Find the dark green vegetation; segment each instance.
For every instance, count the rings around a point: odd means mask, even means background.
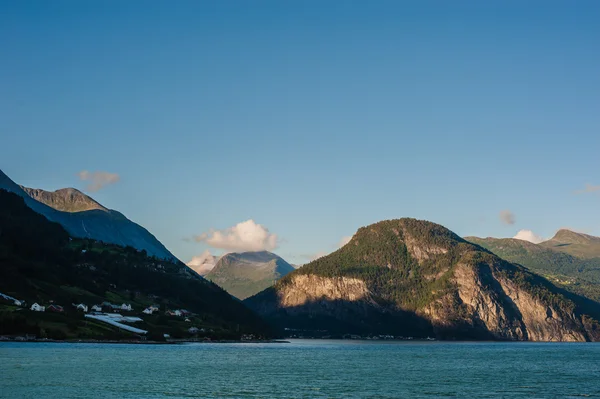
[[[466,241],[441,225],[409,218],[384,221],[359,229],[350,242],[332,254],[318,259],[289,274],[270,288],[246,300],[247,304],[280,327],[303,331],[315,335],[351,333],[362,334],[387,334],[421,336],[435,335],[440,338],[482,339],[559,340],[597,340],[600,336],[596,320],[600,319],[600,309],[597,304],[557,288],[545,279],[520,266],[504,261],[485,249]],[[323,287],[317,291],[303,283],[310,278],[312,283]],[[548,319],[549,308],[557,316]]]
[[[574,293],[585,296],[600,303],[600,258],[580,258],[563,252],[557,251],[555,246],[546,244],[556,239],[540,244],[536,244],[522,240],[507,238],[503,239],[491,238],[465,237],[465,239],[487,249],[506,260],[523,265],[532,271],[545,277],[558,286]],[[556,236],[579,236],[579,234],[571,232],[564,234],[565,230],[561,230]]]
[[[27,205],[36,212],[43,215],[49,220],[59,223],[73,237],[90,239],[125,246],[131,246],[140,250],[146,250],[148,254],[163,259],[177,260],[154,236],[141,226],[128,219],[121,213],[104,207],[91,198],[75,189],[63,189],[52,192],[36,189],[22,188],[14,182],[0,170],[0,188],[14,193],[22,197]]]
[[[149,330],[149,337],[162,337],[163,333],[184,337],[191,326],[206,329],[206,335],[214,338],[235,339],[246,333],[266,337],[272,332],[260,318],[216,285],[203,279],[181,263],[150,257],[144,251],[90,240],[71,238],[64,228],[27,207],[22,197],[0,189],[0,292],[27,301],[29,306],[35,302],[48,306],[51,300],[65,308],[65,314],[38,313],[14,306],[0,299],[0,334],[30,333],[51,338],[87,338],[114,339],[132,335],[102,324],[84,319],[82,314],[74,310],[72,303],[98,304],[104,301],[132,304],[135,310],[131,315],[140,316],[143,309],[150,304],[160,304],[160,315],[142,316],[144,323],[136,323],[135,327]],[[194,313],[190,321],[164,315],[166,309],[183,309]]]
[[[244,299],[257,293],[272,285],[281,278],[294,270],[292,266],[280,257],[272,253],[265,251],[258,252],[230,253],[220,258],[213,269],[205,276],[208,280],[212,281],[224,289],[232,295],[240,299]]]

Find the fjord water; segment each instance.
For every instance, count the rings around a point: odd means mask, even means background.
[[[205,344],[159,345],[22,343],[0,343],[0,398],[71,398],[94,397],[118,398],[416,398],[456,397],[505,398],[559,398],[600,397],[600,345],[571,343],[473,343],[335,341],[295,340],[288,344]]]

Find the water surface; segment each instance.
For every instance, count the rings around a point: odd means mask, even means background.
[[[488,343],[398,342],[293,340],[288,344],[206,344],[160,345],[19,343],[0,343],[0,398],[74,398],[89,397],[122,398],[422,398],[454,397],[467,398],[600,398],[600,344],[571,343]]]

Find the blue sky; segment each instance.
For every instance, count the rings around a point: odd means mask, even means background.
[[[303,263],[316,253],[329,252],[359,227],[381,220],[408,216],[436,221],[463,235],[510,237],[525,228],[547,238],[562,226],[600,235],[600,56],[600,3],[593,1],[477,1],[369,2],[275,1],[155,2],[151,1],[45,2],[3,2],[0,17],[0,95],[1,168],[18,183],[51,190],[67,186],[87,187],[77,174],[83,170],[118,174],[119,180],[89,194],[105,205],[144,225],[184,262],[215,244],[217,253],[236,246],[236,233],[247,234],[292,262]],[[223,231],[249,219],[269,230],[268,234],[255,225]],[[501,220],[500,213],[507,210],[515,217],[512,225]]]

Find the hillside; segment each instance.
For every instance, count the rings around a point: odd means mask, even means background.
[[[522,267],[508,262],[480,247],[467,242],[449,230],[437,224],[413,219],[400,219],[384,221],[359,229],[348,244],[331,254],[316,260],[289,274],[270,288],[246,300],[246,304],[280,327],[301,331],[303,335],[334,336],[350,333],[363,335],[384,334],[420,337],[432,336],[448,339],[485,339],[551,341],[583,341],[600,339],[600,309],[596,303],[562,290]]]
[[[271,334],[270,328],[255,314],[214,284],[203,279],[180,262],[173,262],[147,256],[145,252],[133,248],[101,243],[93,240],[72,238],[64,228],[27,207],[22,197],[0,189],[0,293],[27,302],[26,309],[0,300],[0,334],[29,333],[56,338],[122,338],[128,335],[83,319],[82,315],[72,309],[71,304],[85,303],[89,306],[107,301],[119,304],[129,303],[143,320],[140,326],[148,331],[151,337],[162,337],[163,333],[185,338],[190,326],[204,328],[204,337],[238,339],[243,333],[266,337]],[[66,308],[65,314],[38,313],[27,310],[35,302],[48,306],[51,302]],[[184,309],[190,311],[189,322],[177,317],[169,317],[164,313],[169,309]],[[156,303],[162,312],[154,315],[142,315],[141,310]]]
[[[540,244],[536,244],[522,240],[507,238],[502,239],[492,238],[465,237],[466,240],[481,246],[489,250],[504,259],[525,266],[530,270],[545,277],[562,288],[600,302],[600,258],[582,259]]]
[[[557,251],[563,252],[574,256],[586,259],[595,258],[600,258],[600,237],[597,237],[581,233],[574,232],[566,229],[562,229],[557,232],[553,238],[539,244],[542,246]]]
[[[292,266],[280,257],[270,252],[264,251],[258,252],[230,253],[221,257],[218,261],[215,266],[205,277],[218,285],[234,296],[240,299],[244,299],[257,293],[272,285],[278,280],[289,273],[295,270]]]
[[[141,226],[133,222],[117,211],[107,209],[88,196],[74,189],[64,189],[51,192],[37,189],[23,188],[14,182],[0,170],[0,188],[14,193],[24,198],[26,204],[36,212],[41,214],[50,220],[61,224],[71,236],[79,238],[86,238],[124,246],[131,246],[140,250],[144,250],[149,254],[163,259],[178,260],[154,236]]]

